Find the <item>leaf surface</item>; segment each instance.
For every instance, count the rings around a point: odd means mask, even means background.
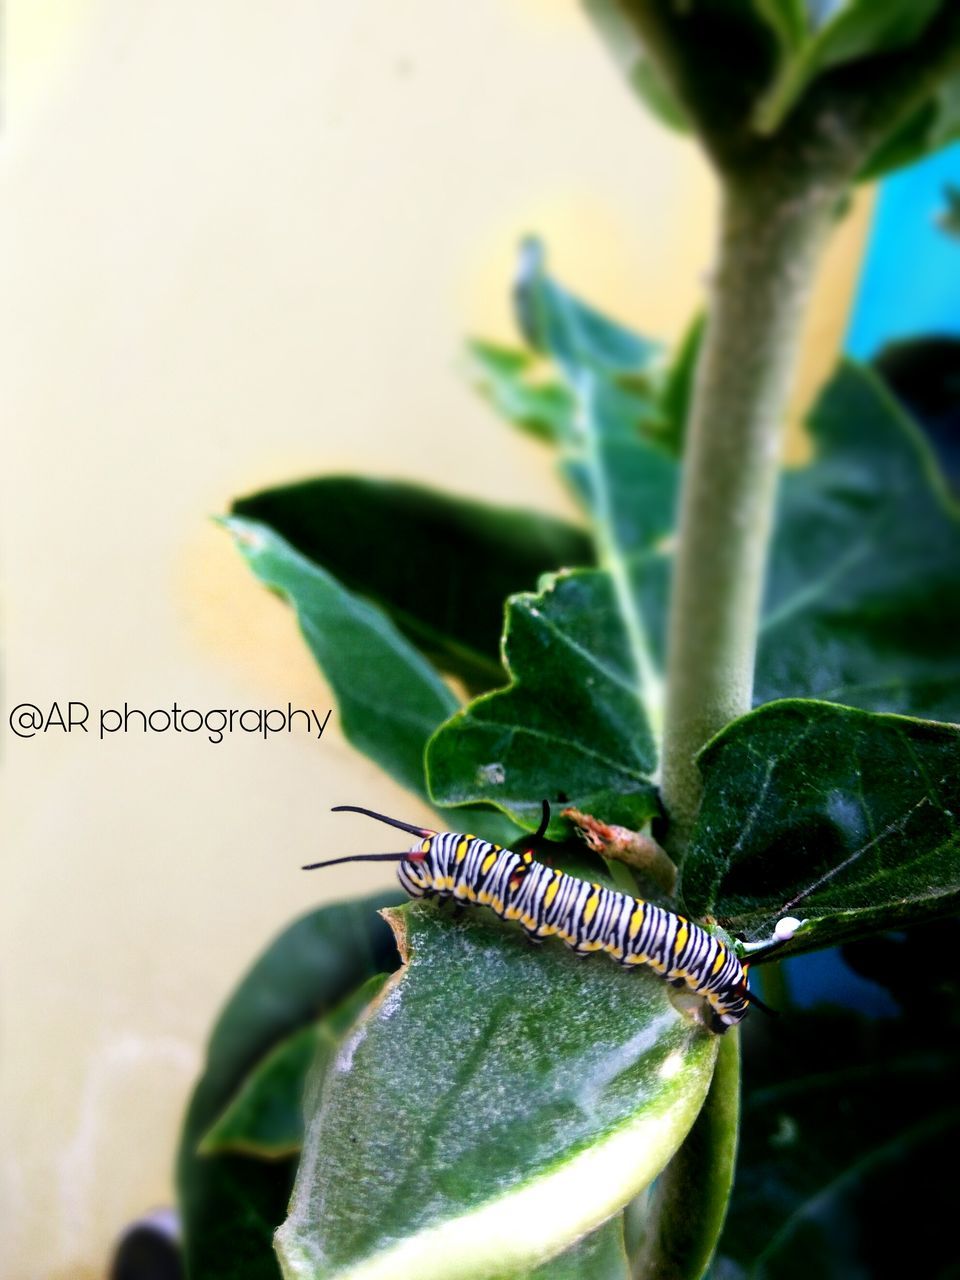
[[[681,878],[681,896],[693,918],[714,917],[732,932],[750,941],[771,939],[776,921],[787,916],[807,922],[778,955],[830,945],[866,933],[948,913],[960,904],[960,727],[867,712],[812,701],[788,700],[767,705],[733,723],[707,745],[700,757],[705,789],[699,820]]]
[[[960,547],[960,512],[948,493],[932,453],[916,427],[873,374],[852,364],[843,365],[812,413],[810,428],[817,452],[811,465],[783,476],[781,503],[772,552],[770,582],[761,633],[756,690],[758,703],[787,695],[811,696],[876,709],[960,721]]]
[[[347,739],[413,792],[427,799],[424,759],[425,746],[432,732],[458,708],[460,702],[435,669],[379,608],[349,591],[325,569],[305,557],[269,526],[240,517],[230,517],[223,522],[235,538],[239,549],[260,581],[287,599],[295,611],[301,631],[337,697],[343,731]],[[471,822],[475,829],[501,843],[509,843],[516,830],[493,814],[477,814]]]
[[[672,1008],[666,985],[651,972],[628,972],[598,957],[582,962],[557,945],[532,948],[512,929],[474,913],[456,925],[430,905],[417,904],[392,917],[403,936],[409,965],[344,1045],[311,1117],[289,1219],[277,1239],[287,1277],[467,1279],[527,1273],[614,1213],[658,1172],[689,1129],[709,1085],[717,1038]]]
[[[318,909],[295,922],[276,938],[242,979],[219,1016],[210,1039],[204,1071],[194,1091],[182,1129],[177,1159],[177,1194],[184,1234],[184,1255],[188,1275],[194,1280],[229,1274],[232,1280],[277,1280],[279,1271],[272,1249],[272,1233],[284,1217],[297,1162],[289,1157],[265,1161],[231,1153],[205,1157],[196,1154],[199,1142],[251,1074],[278,1045],[336,1005],[368,977],[396,965],[398,957],[391,933],[376,914],[377,907],[401,900],[398,893],[383,893],[367,899]]]
[[[779,38],[781,53],[779,68],[773,83],[757,104],[754,114],[755,125],[762,134],[775,131],[812,81],[833,67],[907,47],[919,37],[940,8],[943,0],[853,0],[825,8],[816,4],[801,6],[782,0],[759,0],[757,7],[771,23]]]
[[[441,669],[461,677],[472,689],[483,690],[506,682],[498,653],[504,598],[516,591],[532,588],[544,572],[593,562],[591,543],[584,531],[546,515],[451,497],[420,486],[351,476],[328,476],[261,492],[234,502],[233,514],[269,526],[300,554],[335,578],[348,591],[370,601],[383,610],[404,636]]]
[[[309,1071],[322,1071],[353,1022],[382,989],[390,975],[378,974],[362,984],[323,1019],[299,1029],[281,1041],[258,1062],[199,1144],[199,1151],[202,1156],[232,1153],[248,1155],[261,1159],[275,1159],[299,1153],[303,1137],[303,1102],[305,1085]]]
[[[754,698],[758,704],[786,697],[814,697],[879,711],[901,712],[960,722],[960,650],[954,640],[960,632],[960,511],[949,493],[931,450],[915,425],[872,372],[852,363],[843,364],[811,411],[808,425],[816,453],[809,465],[784,472],[771,550],[767,590],[759,636]],[[650,552],[633,558],[632,575],[656,665],[662,665],[671,559],[667,553]]]
[[[951,1232],[937,1228],[954,1212],[954,1182],[950,1175],[960,1130],[960,1109],[956,1102],[959,991],[956,970],[958,922],[951,919],[843,948],[858,971],[891,989],[900,1007],[899,1014],[872,1021],[845,1009],[786,1010],[776,1024],[747,1025],[746,1086],[738,1174],[715,1276],[744,1276],[756,1280],[800,1280],[813,1274],[826,1280],[848,1280],[852,1276],[900,1276],[913,1274],[920,1251],[925,1274],[946,1278],[956,1269],[956,1246]],[[880,1228],[878,1224],[909,1223],[909,1230]],[[933,1225],[919,1240],[917,1231],[924,1222]]]
[[[549,578],[540,594],[515,596],[508,605],[504,650],[511,686],[474,700],[439,730],[428,747],[428,768],[432,796],[441,805],[492,802],[529,829],[538,826],[541,800],[567,802],[587,812],[597,813],[607,792],[624,796],[619,821],[640,824],[658,810],[651,776],[656,761],[652,735],[635,680],[628,639],[610,577],[602,572],[582,570]]]

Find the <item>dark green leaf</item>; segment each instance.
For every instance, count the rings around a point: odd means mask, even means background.
[[[960,73],[946,78],[935,92],[914,109],[867,160],[859,177],[865,180],[873,180],[887,172],[915,162],[925,156],[939,150],[960,136]]]
[[[661,389],[659,402],[665,419],[666,429],[663,438],[673,454],[679,458],[682,453],[693,394],[695,373],[701,347],[706,318],[701,314],[690,324],[669,365]]]
[[[761,0],[758,4],[778,35],[781,46],[780,66],[774,82],[758,103],[754,115],[755,127],[762,133],[772,133],[778,128],[811,82],[832,67],[908,46],[919,37],[941,6],[942,0],[851,0],[839,7],[832,6],[825,20],[811,22],[806,33],[801,31],[796,4],[787,5],[781,0]]]
[[[954,1181],[950,1174],[960,1133],[960,1109],[955,1104],[959,988],[956,980],[957,923],[950,921],[911,930],[903,940],[883,939],[874,979],[883,982],[894,978],[902,1015],[871,1022],[844,1010],[786,1011],[776,1024],[746,1024],[744,1114],[736,1186],[721,1245],[722,1263],[711,1273],[719,1280],[748,1275],[753,1280],[848,1280],[855,1276],[879,1278],[912,1275],[921,1256],[924,1275],[944,1280],[956,1274],[956,1245],[951,1233],[937,1228],[954,1212]]]
[[[410,790],[424,795],[423,751],[431,732],[457,708],[457,699],[431,665],[414,649],[382,611],[350,592],[323,568],[309,560],[267,525],[233,516],[223,522],[234,535],[240,551],[262,583],[284,595],[295,610],[304,637],[337,696],[343,730],[349,740]]]
[[[874,359],[873,366],[899,402],[922,429],[934,452],[945,479],[954,495],[960,495],[960,336],[934,335],[915,339],[893,342],[883,347]]]
[[[325,1013],[368,977],[396,964],[397,954],[390,932],[376,913],[379,906],[401,899],[395,892],[315,911],[295,922],[272,943],[240,983],[223,1010],[211,1036],[205,1068],[192,1097],[181,1134],[177,1164],[178,1199],[184,1231],[184,1252],[189,1277],[198,1280],[229,1274],[232,1280],[277,1280],[279,1272],[272,1250],[272,1234],[284,1215],[296,1167],[295,1160],[259,1161],[236,1155],[198,1157],[197,1144],[257,1064],[278,1044]]]
[[[700,759],[705,788],[698,826],[682,872],[681,893],[686,909],[695,918],[715,917],[732,932],[751,941],[770,939],[777,921],[786,916],[807,922],[779,954],[831,945],[845,939],[955,910],[960,902],[960,727],[867,712],[810,701],[791,700],[768,705],[734,722],[705,748]]]
[[[335,1052],[342,1037],[365,1008],[380,992],[390,975],[379,973],[364,983],[324,1019],[297,1030],[271,1050],[254,1068],[200,1143],[198,1149],[202,1156],[231,1153],[248,1155],[263,1159],[273,1159],[296,1154],[302,1145],[304,1088],[309,1070],[322,1071]]]
[[[758,660],[755,698],[762,702],[786,695],[814,696],[876,710],[906,712],[938,719],[960,720],[960,518],[921,434],[873,375],[851,364],[840,369],[815,409],[809,426],[818,452],[810,466],[784,476]]]
[[[233,503],[234,514],[269,526],[300,554],[332,575],[347,589],[379,605],[403,634],[440,668],[459,676],[478,692],[505,682],[498,649],[505,596],[533,586],[543,572],[592,562],[591,542],[584,532],[549,516],[450,497],[419,486],[354,477],[324,477],[256,494]]]
[[[909,713],[960,722],[960,519],[926,440],[872,373],[848,363],[839,370],[812,411],[809,426],[817,453],[810,465],[783,474],[757,658],[755,701],[761,703],[788,696],[816,697],[874,710]],[[655,663],[662,665],[670,557],[650,552],[632,559],[633,580]]]
[[[601,818],[602,792],[616,792],[630,801],[635,826],[658,810],[651,778],[655,762],[653,738],[638,691],[628,638],[609,575],[584,569],[550,579],[541,594],[516,596],[509,602],[504,648],[512,682],[509,688],[478,698],[439,730],[428,747],[428,769],[432,795],[439,805],[456,805],[484,801],[498,806],[528,828],[537,827],[542,799],[562,799]]]
[[[667,986],[651,972],[629,972],[600,959],[581,961],[553,944],[532,949],[517,932],[474,912],[457,925],[431,905],[418,904],[396,915],[405,934],[409,966],[344,1045],[310,1121],[290,1216],[277,1239],[288,1277],[454,1279],[522,1273],[606,1220],[657,1173],[688,1131],[708,1087],[718,1040],[671,1007]]]
[[[202,1157],[230,1153],[270,1159],[295,1155],[301,1148],[303,1132],[302,1101],[303,1087],[309,1067],[320,1050],[329,1051],[333,1041],[323,1034],[319,1023],[299,1029],[272,1049],[242,1084],[239,1091],[199,1144],[198,1151]]]

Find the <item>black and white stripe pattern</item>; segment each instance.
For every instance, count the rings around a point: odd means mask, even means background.
[[[400,885],[413,898],[436,896],[490,907],[499,917],[516,922],[535,940],[556,936],[580,955],[602,950],[627,967],[646,963],[677,987],[686,987],[703,998],[709,1008],[708,1023],[718,1034],[741,1021],[748,1009],[746,971],[735,954],[722,940],[679,915],[619,891],[589,883],[535,861],[531,852],[517,853],[471,835],[450,832],[426,835],[397,867]]]

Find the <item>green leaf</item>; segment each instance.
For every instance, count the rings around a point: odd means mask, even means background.
[[[456,925],[430,905],[419,904],[392,915],[410,963],[343,1047],[310,1122],[289,1217],[277,1238],[286,1277],[461,1279],[524,1273],[599,1225],[656,1175],[691,1126],[709,1085],[718,1039],[672,1008],[667,987],[655,974],[631,972],[601,961],[580,961],[557,946],[530,947],[516,932],[473,913]]]
[[[194,1280],[228,1274],[232,1280],[277,1280],[278,1268],[272,1249],[272,1233],[284,1217],[297,1163],[291,1159],[261,1161],[234,1154],[208,1157],[198,1156],[197,1145],[251,1073],[276,1046],[334,1006],[368,977],[396,965],[397,955],[390,932],[376,914],[376,907],[401,900],[401,894],[392,893],[312,911],[285,930],[267,949],[240,982],[220,1014],[210,1040],[205,1067],[191,1099],[182,1130],[177,1159],[177,1186],[188,1275]]]
[[[568,385],[576,410],[557,435],[562,468],[592,519],[602,576],[563,575],[536,600],[526,596],[514,598],[508,614],[504,645],[512,685],[473,702],[437,734],[427,750],[431,792],[437,803],[465,803],[471,798],[495,804],[528,826],[536,826],[541,799],[559,794],[600,817],[598,804],[619,793],[622,818],[606,813],[607,820],[641,823],[655,811],[650,775],[656,763],[653,742],[661,714],[662,684],[651,660],[645,620],[632,589],[629,558],[656,544],[673,526],[678,466],[669,451],[644,434],[643,424],[664,423],[650,387],[663,378],[655,345],[602,316],[547,275],[541,246],[529,241],[524,248],[516,297],[519,320],[535,350],[548,355]],[[500,361],[491,376],[492,394],[504,403],[503,378],[512,386],[522,367],[519,361]],[[677,373],[671,384],[674,404],[681,404],[683,375]],[[576,609],[595,609],[593,616],[575,619]]]
[[[420,486],[355,477],[337,476],[315,479],[256,494],[233,503],[233,514],[268,526],[306,559],[323,568],[346,588],[379,606],[405,636],[442,670],[459,676],[477,692],[506,682],[498,656],[504,597],[533,585],[543,573],[570,565],[590,564],[594,555],[586,533],[553,517],[446,496]]]
[[[770,704],[734,722],[707,745],[699,759],[705,787],[698,825],[681,877],[681,895],[687,912],[697,919],[712,917],[749,942],[770,939],[778,919],[789,916],[807,922],[777,955],[831,945],[849,938],[951,912],[960,904],[960,727],[879,714],[810,701],[789,700]]]
[[[270,1051],[243,1083],[239,1091],[199,1144],[198,1153],[203,1156],[231,1153],[269,1159],[295,1155],[301,1147],[303,1134],[302,1093],[308,1069],[320,1050],[330,1051],[333,1039],[323,1033],[319,1023],[298,1030]]]
[[[431,792],[436,804],[457,805],[482,801],[498,806],[529,829],[538,826],[542,798],[556,799],[559,785],[569,803],[598,816],[606,792],[616,792],[629,800],[635,826],[657,812],[656,791],[650,779],[655,763],[654,741],[637,688],[627,636],[609,574],[581,569],[548,579],[539,595],[514,596],[508,606],[503,654],[512,679],[509,688],[479,697],[445,724],[429,743],[427,761]]]
[[[673,454],[678,458],[682,455],[694,389],[694,379],[705,327],[705,316],[701,313],[690,324],[668,366],[660,394],[660,401],[667,427],[663,438]]]
[[[873,373],[848,362],[841,367],[815,406],[808,423],[816,453],[810,465],[784,473],[772,543],[765,606],[759,634],[754,696],[757,704],[791,696],[816,697],[873,710],[919,714],[934,719],[960,721],[960,652],[955,639],[960,630],[960,517],[925,439]],[[655,664],[662,665],[671,556],[655,552],[632,559],[633,580]]]
[[[680,132],[689,132],[690,124],[685,110],[655,61],[651,59],[623,5],[614,0],[586,0],[585,6],[608,50],[626,81],[653,115],[664,125]]]
[[[912,163],[940,149],[960,137],[960,73],[946,78],[936,91],[915,109],[882,143],[867,160],[859,175],[862,180],[873,180],[890,171]]]
[[[828,19],[803,30],[798,6],[785,0],[760,0],[758,6],[777,34],[781,48],[780,66],[773,83],[757,104],[754,114],[754,125],[760,133],[774,133],[811,82],[835,66],[910,46],[919,37],[940,8],[942,0],[853,0],[832,7]]]
[[[575,1244],[563,1253],[529,1272],[524,1273],[523,1280],[633,1280],[625,1247],[623,1220],[621,1215],[613,1218]]]
[[[576,385],[584,369],[592,367],[609,373],[638,374],[651,369],[661,354],[661,346],[611,319],[567,290],[547,274],[544,250],[539,240],[529,237],[521,248],[514,300],[521,331],[534,350],[549,354],[565,372],[571,385]]]
[[[248,1155],[263,1159],[273,1159],[296,1154],[302,1145],[304,1088],[309,1070],[321,1071],[332,1058],[343,1036],[367,1005],[379,994],[390,975],[378,974],[366,981],[329,1015],[320,1021],[302,1028],[283,1040],[258,1063],[199,1144],[198,1151],[203,1156],[231,1153]]]
[[[632,1273],[641,1277],[669,1276],[673,1280],[699,1280],[706,1273],[721,1233],[734,1180],[740,1112],[740,1029],[722,1039],[708,1096],[689,1134],[648,1194],[639,1246],[632,1258]]]
[[[876,710],[905,712],[937,719],[960,720],[960,647],[960,512],[948,494],[927,442],[874,375],[849,363],[841,368],[813,412],[810,427],[817,453],[810,466],[783,476],[780,510],[772,546],[770,581],[759,646],[755,696],[760,703],[786,695],[814,696]]]
[[[352,743],[413,792],[424,795],[423,751],[431,732],[457,708],[457,699],[431,665],[416,651],[381,610],[351,593],[323,568],[309,560],[267,525],[233,516],[223,522],[235,538],[239,550],[261,582],[285,596],[295,611],[302,633],[337,697],[344,734]]]
[[[845,1010],[788,1011],[770,1031],[757,1023],[746,1057],[747,1079],[737,1180],[715,1277],[749,1276],[757,1280],[848,1280],[853,1276],[904,1276],[912,1274],[921,1255],[924,1274],[944,1278],[955,1274],[956,1248],[952,1234],[936,1228],[954,1212],[954,1180],[943,1172],[953,1167],[960,1128],[960,1109],[956,1105],[958,1002],[955,959],[958,940],[955,920],[910,931],[903,940],[881,939],[844,949],[848,954],[877,946],[875,981],[894,979],[902,1014],[873,1022]],[[888,1223],[910,1224],[906,1230],[877,1228]]]
[[[576,410],[575,399],[568,387],[547,377],[544,372],[546,362],[525,351],[475,340],[467,344],[470,374],[478,389],[484,394],[503,417],[535,437],[554,444],[571,441],[576,435],[574,417]]]

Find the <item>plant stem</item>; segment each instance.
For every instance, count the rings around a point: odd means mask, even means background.
[[[725,181],[719,254],[704,345],[698,367],[685,455],[678,547],[670,612],[662,793],[671,819],[668,848],[676,861],[683,856],[698,810],[701,786],[695,758],[701,747],[727,723],[750,710],[757,631],[785,413],[806,304],[819,251],[838,199],[838,188],[804,175],[765,170]]]

